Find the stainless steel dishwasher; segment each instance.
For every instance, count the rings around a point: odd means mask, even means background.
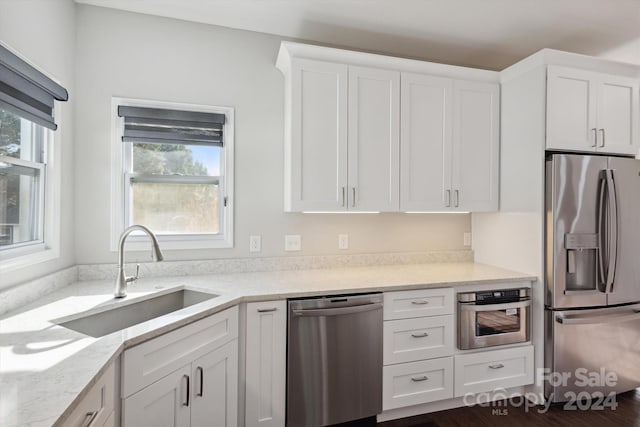
[[[382,411],[382,377],[383,355],[382,342],[383,334],[382,293],[288,300],[287,392],[287,427],[320,427],[374,416]]]

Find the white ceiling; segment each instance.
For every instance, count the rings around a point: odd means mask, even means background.
[[[538,50],[546,47],[598,56],[607,56],[640,64],[640,0],[75,0],[81,3],[265,33],[323,44],[447,63],[493,69],[501,69]]]

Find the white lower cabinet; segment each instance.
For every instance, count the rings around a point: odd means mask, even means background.
[[[114,364],[111,364],[104,373],[90,389],[62,425],[65,427],[109,427],[114,425],[114,399],[116,394],[115,387],[115,369]]]
[[[196,360],[191,366],[191,376],[193,383],[192,389],[193,393],[191,415],[191,426],[196,427],[211,425],[223,427],[237,426],[238,390],[237,374],[238,370],[238,344],[235,340]]]
[[[452,288],[436,288],[430,289],[390,292],[384,293],[383,352],[383,410],[387,410],[452,398],[454,393],[453,384],[453,358],[455,333],[453,316],[454,308]]]
[[[383,410],[387,410],[445,399],[453,398],[453,357],[434,359],[388,366],[383,367]]]
[[[466,354],[455,355],[455,396],[459,397],[469,393],[475,393],[530,384],[534,381],[534,373],[533,346],[517,347]]]
[[[453,315],[427,317],[386,321],[383,326],[384,336],[384,361],[385,365],[446,356],[453,354],[455,332],[453,328]]]
[[[246,360],[245,393],[245,427],[284,427],[285,421],[286,360],[287,308],[286,300],[275,301],[247,303]]]
[[[122,427],[196,427],[209,425],[219,427],[237,427],[238,397],[238,308],[234,307],[141,344],[125,351],[122,358]]]
[[[189,380],[190,366],[186,366],[181,369],[177,370],[124,400],[123,405],[123,426],[140,427],[187,427],[191,426],[190,387]]]

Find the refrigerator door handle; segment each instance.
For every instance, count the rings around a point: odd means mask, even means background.
[[[599,282],[598,286],[601,292],[606,292],[606,283],[604,259],[603,253],[605,246],[605,237],[607,234],[603,226],[605,221],[605,199],[607,179],[605,170],[603,170],[599,179],[599,191],[598,214],[597,220],[598,234],[598,247],[597,251],[598,265],[598,274]]]
[[[559,314],[555,316],[555,321],[564,325],[591,324],[601,324],[637,320],[635,319],[640,319],[640,311],[632,309],[630,310],[607,315],[581,315],[577,314],[575,315]]]
[[[617,197],[613,173],[613,170],[606,170],[608,203],[609,217],[607,234],[609,259],[608,263],[607,274],[606,292],[608,293],[612,292],[613,284],[615,277],[617,255],[618,233],[618,220]]]

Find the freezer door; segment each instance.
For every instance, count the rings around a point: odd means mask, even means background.
[[[555,402],[575,401],[577,394],[585,391],[589,393],[600,392],[604,394],[625,392],[640,386],[640,305],[633,305],[590,310],[555,311],[545,310],[545,366],[551,373],[547,372],[545,384],[545,398]]]
[[[611,169],[615,188],[615,198],[617,214],[617,227],[610,227],[612,231],[609,237],[612,245],[616,245],[617,261],[610,263],[614,268],[613,275],[613,283],[610,288],[607,301],[609,305],[633,302],[640,302],[640,160],[611,157],[609,161],[609,168]]]
[[[555,308],[573,308],[606,305],[606,294],[601,272],[599,223],[601,200],[608,158],[595,156],[555,154],[547,161],[546,182],[546,275],[547,289],[545,305]]]

